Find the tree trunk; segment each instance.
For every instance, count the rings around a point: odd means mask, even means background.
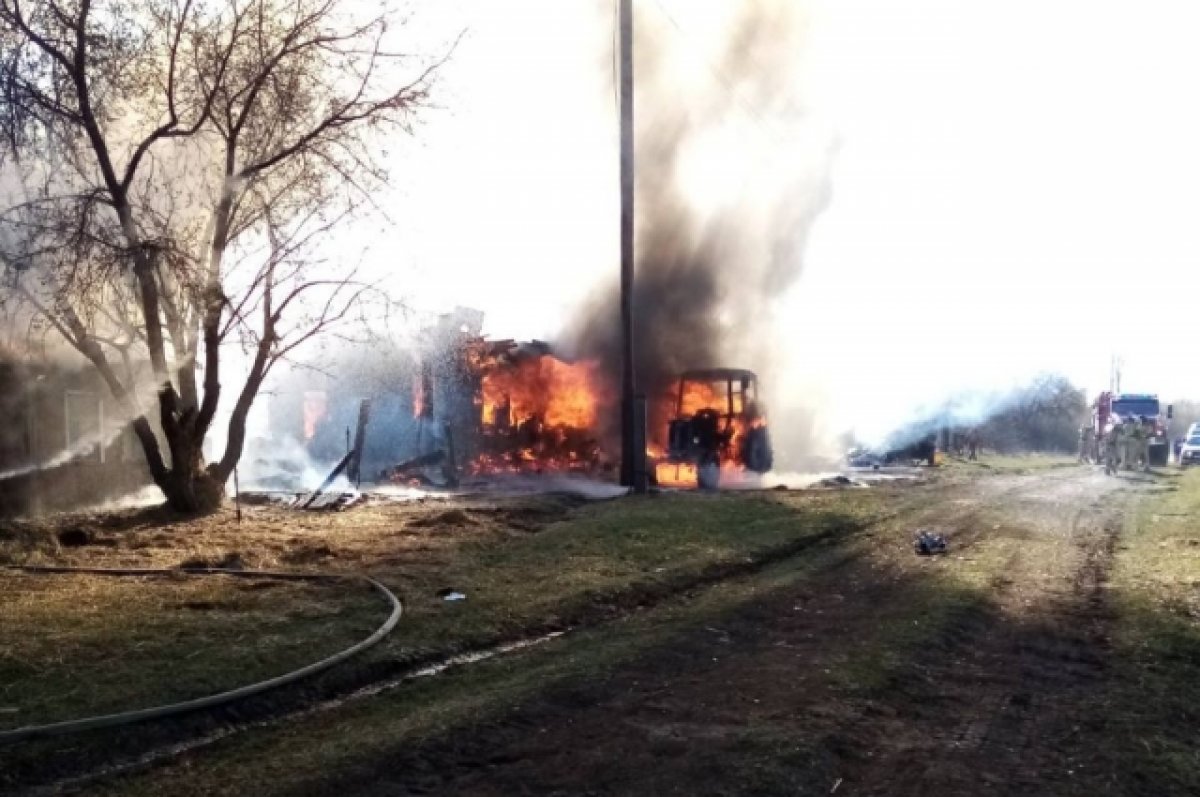
[[[181,437],[170,446],[171,450],[179,452],[168,470],[156,479],[156,483],[163,492],[171,508],[178,512],[188,514],[201,514],[214,511],[219,507],[225,493],[225,481],[217,477],[212,468],[206,468],[200,447],[192,443],[187,432],[180,430],[174,433]]]

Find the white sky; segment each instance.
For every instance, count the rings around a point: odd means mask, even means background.
[[[1060,371],[1093,390],[1106,387],[1111,354],[1125,358],[1123,388],[1171,396],[1200,395],[1200,374],[1189,368],[1188,300],[1200,285],[1196,218],[1200,218],[1200,109],[1189,98],[1200,55],[1188,33],[1200,23],[1200,5],[1184,2],[1115,3],[1060,0],[990,2],[830,0],[818,55],[825,73],[823,104],[843,134],[831,209],[818,223],[805,278],[795,298],[807,329],[839,328],[838,344],[814,351],[841,395],[856,381],[885,401],[889,385],[925,379],[933,389],[955,381],[994,383],[1046,368]],[[859,363],[855,375],[847,375],[846,359]]]
[[[1043,370],[1060,371],[1093,391],[1107,387],[1110,356],[1124,356],[1124,389],[1200,398],[1200,370],[1190,369],[1189,301],[1200,290],[1200,109],[1194,83],[1200,72],[1200,4],[1188,1],[1037,0],[815,0],[807,72],[778,75],[802,88],[815,124],[830,124],[839,135],[832,204],[817,221],[800,283],[782,302],[790,367],[784,385],[821,403],[833,429],[890,406],[893,412],[957,387],[1003,385]],[[414,141],[399,141],[392,156],[397,195],[386,200],[396,222],[372,249],[372,262],[395,270],[415,304],[433,310],[468,304],[488,312],[488,332],[499,337],[550,337],[604,275],[616,272],[616,119],[610,81],[610,0],[426,0],[421,27],[444,37],[466,25],[470,28],[436,95],[443,109],[428,116]],[[660,1],[685,30],[674,46],[702,50],[714,34],[715,11],[737,0],[636,0],[638,15],[660,14]]]

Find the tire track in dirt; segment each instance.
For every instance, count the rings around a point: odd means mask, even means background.
[[[908,621],[904,605],[923,569],[910,558],[880,568],[862,559],[842,559],[815,578],[756,601],[633,661],[600,683],[554,687],[532,702],[458,739],[431,742],[397,754],[362,780],[336,775],[304,792],[313,795],[355,791],[387,773],[409,772],[391,782],[397,794],[823,794],[836,785],[840,794],[924,795],[997,793],[1042,793],[1047,768],[1060,760],[1038,750],[1043,737],[1062,734],[1060,718],[1077,697],[1065,687],[1094,683],[1100,674],[1085,639],[1067,644],[1056,624],[1087,603],[1079,594],[1104,596],[1090,585],[1108,568],[1103,553],[1114,546],[1093,545],[1106,517],[1119,517],[1119,507],[1090,505],[1116,483],[1075,471],[989,478],[978,484],[930,487],[926,504],[899,517],[905,527],[929,526],[950,530],[955,553],[968,553],[988,535],[981,520],[997,510],[1053,521],[1051,531],[1072,553],[1070,567],[1036,583],[1039,562],[1018,548],[989,587],[997,608],[991,614],[969,609],[953,616],[928,644],[933,657],[918,655],[887,685],[892,694],[863,706],[821,678],[849,662],[880,627]],[[793,732],[795,764],[806,780],[801,788],[776,770],[777,780],[755,781],[757,753],[746,752],[759,726]],[[1029,614],[1028,603],[1035,604],[1038,623],[1012,622]]]
[[[1050,558],[1031,561],[1024,555],[1010,563],[1011,574],[993,596],[995,606],[985,623],[934,658],[914,664],[927,676],[900,696],[899,717],[879,739],[879,754],[867,770],[847,778],[846,794],[883,795],[1067,794],[1091,792],[1089,775],[1097,768],[1084,742],[1088,726],[1087,705],[1105,675],[1109,626],[1112,619],[1104,588],[1120,532],[1125,501],[1111,495],[1119,482],[1100,482],[1086,472],[1073,472],[1063,479],[1039,480],[1004,494],[1005,502],[1032,499],[1045,505],[1043,512],[1069,514],[1059,527]],[[1093,488],[1109,494],[1098,506]]]

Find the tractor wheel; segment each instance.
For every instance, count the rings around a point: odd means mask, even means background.
[[[773,453],[767,428],[763,426],[748,430],[742,446],[742,460],[746,468],[753,472],[762,474],[771,470],[773,466]]]
[[[1164,467],[1168,464],[1170,448],[1166,445],[1153,445],[1149,447],[1148,462],[1148,466],[1153,467]]]
[[[720,464],[719,459],[715,456],[708,456],[701,459],[697,465],[697,485],[699,489],[709,491],[714,491],[719,488],[720,478]]]

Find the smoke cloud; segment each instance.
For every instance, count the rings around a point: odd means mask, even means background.
[[[788,0],[756,0],[729,10],[731,17],[715,21],[711,45],[700,30],[683,27],[663,4],[642,5],[635,26],[636,246],[635,333],[639,391],[652,398],[668,393],[681,370],[713,367],[748,367],[758,372],[773,419],[788,418],[788,424],[772,424],[778,455],[786,461],[806,445],[807,428],[800,403],[771,392],[772,376],[786,343],[775,329],[775,302],[801,277],[805,245],[814,220],[828,202],[834,137],[805,103],[805,54],[809,23],[806,4]],[[586,306],[564,338],[575,355],[600,358],[614,375],[619,373],[620,339],[617,285],[607,286]],[[664,431],[669,402],[651,402],[650,434],[653,439]]]

